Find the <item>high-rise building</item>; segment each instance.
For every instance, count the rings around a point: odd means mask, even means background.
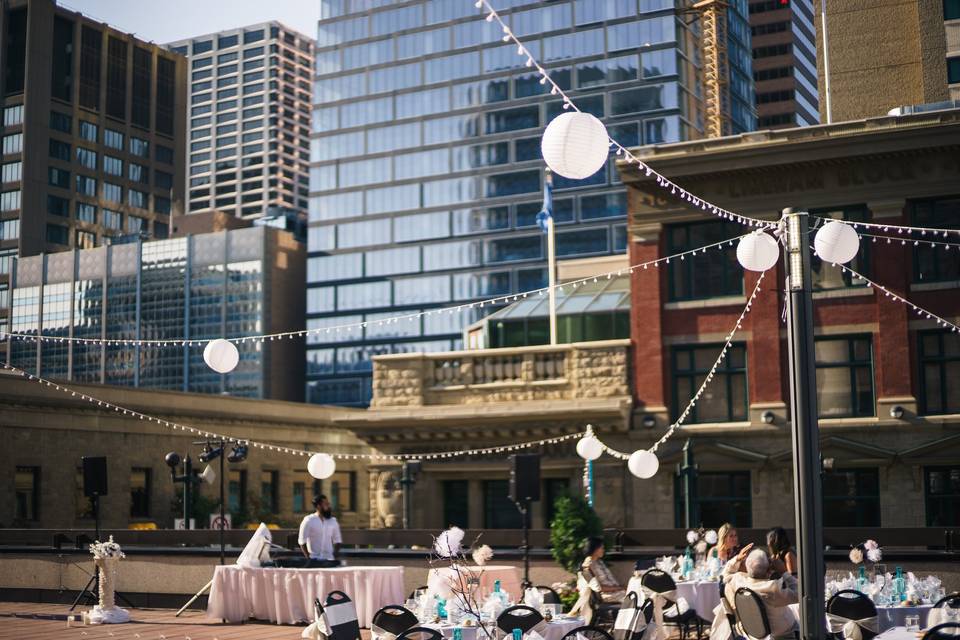
[[[539,145],[544,126],[564,109],[499,29],[470,0],[434,0],[396,5],[381,1],[323,0],[318,33],[308,238],[308,327],[332,329],[314,336],[308,347],[308,401],[362,405],[370,400],[371,355],[410,351],[441,351],[460,346],[463,327],[478,317],[470,313],[432,314],[421,319],[379,325],[375,321],[389,316],[536,288],[546,283],[545,241],[536,224],[544,175]],[[551,3],[515,1],[494,4],[532,53],[581,108],[603,119],[611,135],[625,145],[651,144],[700,137],[703,126],[697,63],[699,42],[685,15],[677,13],[674,0],[564,0]],[[610,163],[590,179],[575,182],[555,176],[554,213],[558,257],[601,255],[625,252],[626,193]],[[755,128],[747,0],[736,0],[727,11],[731,120],[737,133]],[[344,324],[365,322],[365,327],[336,328]]]
[[[0,196],[0,308],[7,308],[8,278],[14,257],[70,249],[100,246],[107,237],[130,234],[166,238],[172,216],[183,213],[183,154],[186,69],[185,58],[57,5],[51,0],[9,0],[0,8],[0,97],[3,114],[2,147],[2,192]]]
[[[960,100],[960,0],[944,0],[943,5],[947,50],[946,54],[947,76],[949,91],[949,99],[954,100]]]
[[[205,365],[202,345],[180,346],[175,341],[229,337],[234,338],[303,329],[304,246],[291,233],[263,226],[254,227],[145,242],[141,240],[90,249],[37,255],[17,260],[12,277],[10,314],[12,334],[44,335],[55,340],[7,339],[10,365],[44,377],[66,381],[298,401],[303,397],[303,349],[301,340],[288,340],[239,343],[240,363],[232,373],[220,375]],[[174,341],[168,344],[89,343],[77,341],[57,342],[56,338]]]
[[[268,22],[171,43],[168,48],[186,56],[189,62],[189,149],[186,163],[189,183],[189,214],[215,210],[246,218],[256,218],[281,210],[292,210],[305,215],[307,208],[311,89],[314,41],[277,22]]]
[[[753,52],[753,75],[755,86],[759,129],[805,126],[819,123],[816,47],[816,28],[812,0],[752,0],[749,5],[749,14]]]

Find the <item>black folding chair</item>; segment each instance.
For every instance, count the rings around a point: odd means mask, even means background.
[[[575,628],[566,633],[561,640],[579,640],[582,638],[585,640],[613,640],[613,637],[606,631],[598,627],[588,625]]]
[[[397,605],[389,605],[382,608],[375,613],[371,623],[373,628],[394,636],[398,636],[407,630],[417,626],[419,622],[415,614],[404,607]]]
[[[322,621],[327,630],[327,637],[331,640],[360,640],[361,636],[355,606],[352,600],[343,591],[332,591],[327,596],[325,602],[321,603],[319,599],[315,599],[315,605],[318,625]],[[330,624],[330,619],[337,620],[337,624]]]
[[[949,607],[955,609],[960,609],[960,592],[955,592],[945,596],[936,602],[933,606],[933,608],[938,608]]]
[[[525,605],[515,605],[509,607],[500,614],[497,619],[497,627],[506,634],[511,634],[514,629],[521,629],[522,633],[525,634],[542,622],[544,619],[540,612],[529,606]]]
[[[749,588],[741,587],[735,593],[735,614],[745,634],[750,638],[759,640],[768,637],[771,632],[765,605],[759,595]]]
[[[727,620],[731,635],[731,640],[740,640],[741,634],[737,628],[737,621],[735,612],[733,607],[726,597],[725,589],[726,585],[722,577],[719,581],[720,601],[723,608],[723,614]]]
[[[665,625],[676,626],[680,632],[681,640],[685,639],[692,623],[695,627],[698,640],[702,637],[702,623],[695,610],[689,609],[681,614],[677,601],[665,598],[667,606],[663,608],[663,621]],[[641,577],[641,585],[647,590],[661,595],[676,590],[676,583],[669,574],[659,569],[653,568],[643,573]]]
[[[398,636],[396,640],[443,640],[443,634],[439,631],[431,628],[421,627],[413,627],[405,631]]]
[[[852,620],[860,620],[877,616],[876,606],[870,598],[861,592],[847,589],[837,592],[827,601],[826,613]],[[861,627],[862,640],[870,640],[878,634],[868,629]],[[838,640],[843,640],[843,632],[828,634]]]
[[[652,602],[648,599],[641,605],[638,600],[638,595],[634,592],[628,592],[623,600],[614,623],[612,635],[615,640],[641,640],[652,615]],[[639,623],[643,619],[643,624]]]
[[[543,599],[543,604],[561,604],[561,599],[555,590],[548,586],[542,585],[538,585],[533,588],[539,591]]]
[[[412,591],[408,597],[408,599],[416,599],[419,593],[428,590],[428,586],[424,585],[424,586],[417,587],[414,591]]]
[[[949,622],[938,625],[928,630],[923,636],[923,640],[958,640],[960,637],[960,623]]]

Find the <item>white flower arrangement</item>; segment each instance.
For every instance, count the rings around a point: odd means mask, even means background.
[[[493,550],[487,545],[481,545],[481,546],[473,550],[472,555],[473,560],[476,565],[482,567],[486,565],[492,558],[494,554]]]
[[[855,564],[859,564],[866,560],[875,564],[881,561],[882,557],[882,550],[879,545],[875,540],[869,539],[852,548],[849,555],[850,561]]]
[[[716,530],[710,530],[705,533],[704,539],[708,545],[713,545],[717,544],[718,540],[718,534]]]
[[[686,535],[686,538],[688,545],[693,545],[699,540],[699,536],[697,532],[693,530],[689,530]]]
[[[850,561],[854,564],[858,564],[862,563],[864,558],[863,551],[859,547],[855,547],[850,550],[849,557]]]
[[[437,555],[442,558],[450,558],[460,555],[462,551],[462,542],[465,535],[464,531],[458,527],[453,527],[443,532],[435,539],[434,548]]]
[[[124,558],[125,554],[123,553],[119,544],[113,541],[112,534],[107,542],[96,541],[88,546],[95,559]]]

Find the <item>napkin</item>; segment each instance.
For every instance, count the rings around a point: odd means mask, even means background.
[[[524,603],[538,611],[542,608],[543,602],[543,596],[539,590],[534,588],[526,588],[524,595]]]

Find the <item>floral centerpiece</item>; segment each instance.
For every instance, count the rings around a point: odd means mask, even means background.
[[[695,566],[703,566],[706,562],[706,558],[709,547],[715,545],[718,540],[718,533],[714,530],[706,530],[702,527],[696,530],[689,530],[686,535],[687,547],[685,556],[680,563],[681,571],[684,575],[693,572]],[[690,557],[695,554],[695,564],[692,557]]]
[[[89,620],[91,624],[107,624],[128,622],[130,617],[127,611],[115,605],[115,587],[119,560],[126,557],[119,544],[110,536],[107,542],[96,541],[88,546],[94,558],[95,570],[99,572],[99,602],[89,614]]]
[[[444,614],[460,618],[464,626],[478,625],[489,640],[494,640],[494,631],[480,624],[483,608],[479,600],[479,587],[484,568],[493,556],[493,550],[487,545],[476,545],[479,539],[475,540],[472,551],[463,547],[464,531],[458,527],[452,527],[435,538],[431,556],[429,560],[431,568],[428,580],[428,593],[423,597],[427,599],[421,606],[421,618],[429,619]],[[429,599],[432,595],[437,601],[437,611],[430,611],[431,603]],[[468,567],[467,552],[477,567]],[[442,569],[435,566],[441,564],[447,565]]]

